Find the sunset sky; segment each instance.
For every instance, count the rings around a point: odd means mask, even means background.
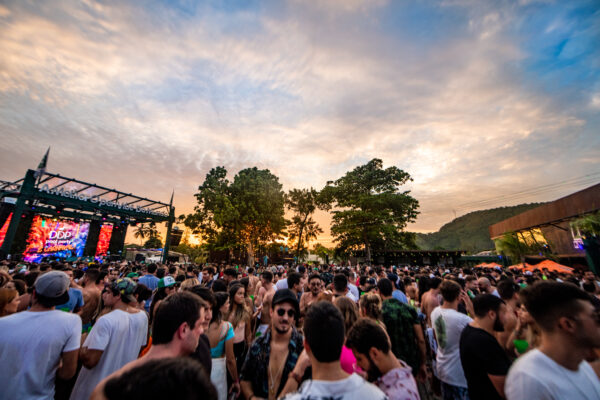
[[[245,167],[267,168],[279,177],[284,189],[318,187],[375,157],[409,172],[415,180],[407,187],[420,202],[421,215],[409,229],[426,233],[469,211],[527,202],[553,200],[600,181],[600,3],[596,1],[508,1],[488,0],[402,1],[367,0],[213,1],[17,1],[0,2],[0,180],[16,180],[36,165],[51,145],[48,171],[167,202],[174,188],[177,214],[192,211],[196,189],[212,166],[224,165],[232,175]],[[319,240],[330,246],[327,215],[320,213],[317,217],[327,231]]]

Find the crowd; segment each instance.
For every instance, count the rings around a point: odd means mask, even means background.
[[[34,263],[0,262],[0,398],[13,399],[233,399],[340,400],[363,399],[600,399],[600,282],[592,272],[556,273],[546,270],[528,271],[447,267],[299,265],[238,266],[119,263]]]

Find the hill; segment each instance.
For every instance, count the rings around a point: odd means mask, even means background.
[[[455,219],[441,227],[438,232],[425,234],[417,233],[416,243],[420,249],[427,250],[434,250],[438,249],[447,250],[465,250],[472,254],[482,251],[494,249],[494,244],[489,235],[489,226],[508,218],[544,204],[542,203],[532,203],[514,206],[497,208],[472,212],[464,215]]]

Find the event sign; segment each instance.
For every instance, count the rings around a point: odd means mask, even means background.
[[[68,220],[56,220],[44,218],[40,216],[35,216],[32,223],[23,259],[29,262],[39,262],[45,257],[50,256],[63,258],[74,257],[82,257],[90,226],[89,222],[76,222]]]

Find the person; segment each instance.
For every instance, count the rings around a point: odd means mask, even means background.
[[[76,315],[55,310],[56,305],[65,303],[68,299],[69,278],[63,271],[49,271],[36,279],[32,293],[32,307],[28,310],[0,318],[0,359],[4,361],[0,378],[1,397],[8,399],[53,399],[55,390],[55,377],[66,380],[72,378],[76,372],[81,335],[81,318]]]
[[[254,341],[247,354],[241,372],[241,388],[246,399],[263,398],[273,399],[278,398],[303,349],[303,337],[295,328],[294,323],[299,313],[299,306],[296,295],[290,289],[281,289],[276,292],[272,299],[270,311],[271,329]],[[263,308],[263,313],[267,311]]]
[[[195,360],[180,357],[178,358],[161,358],[151,360],[107,381],[101,392],[94,396],[91,400],[119,400],[123,399],[134,400],[163,399],[167,398],[178,399],[190,399],[217,400],[217,394],[215,389],[201,365]]]
[[[419,392],[414,378],[408,365],[397,359],[391,350],[391,344],[385,331],[381,326],[371,319],[363,318],[356,322],[347,335],[346,344],[352,351],[357,361],[357,365],[367,373],[368,380],[375,383],[387,396],[391,400],[420,400]]]
[[[499,294],[496,288],[497,287],[492,286],[492,285],[489,278],[484,277],[478,278],[477,285],[481,294],[491,294],[496,296],[499,297]]]
[[[107,381],[128,371],[152,360],[166,358],[187,356],[193,353],[197,346],[200,336],[203,332],[204,317],[203,313],[205,302],[197,295],[187,291],[173,294],[165,299],[157,310],[153,326],[153,345],[145,355],[126,364],[121,368],[111,374],[97,385],[91,397],[95,397],[102,392]]]
[[[519,296],[520,286],[511,279],[502,279],[497,286],[497,290],[501,299],[505,302],[507,310],[504,326],[504,330],[501,332],[497,332],[496,335],[498,342],[505,348],[508,355],[511,360],[515,358],[514,354],[515,346],[511,339],[518,323],[518,318],[520,306],[520,300]]]
[[[539,347],[530,351],[518,358],[509,371],[505,387],[507,398],[516,400],[549,399],[600,399],[600,381],[589,363],[585,360],[591,349],[600,347],[600,313],[594,307],[588,295],[576,286],[568,283],[541,281],[523,290],[523,298],[525,306],[541,330],[541,343]]]
[[[459,345],[462,331],[473,319],[458,311],[458,305],[460,301],[464,301],[473,316],[471,300],[467,294],[463,291],[458,283],[450,280],[445,280],[438,286],[443,299],[443,304],[435,308],[430,315],[437,342],[436,364],[437,376],[441,382],[441,391],[443,400],[468,399],[468,386],[461,363]]]
[[[19,293],[17,290],[4,287],[0,289],[0,318],[17,312],[20,300],[19,299]]]
[[[505,318],[506,308],[504,301],[497,296],[487,293],[476,296],[473,300],[474,320],[465,327],[461,334],[459,343],[461,364],[467,381],[469,397],[471,400],[488,399],[504,399],[504,386],[506,375],[510,366],[510,361],[504,350],[495,337],[495,333],[504,330],[503,323]]]
[[[308,279],[308,285],[309,291],[304,292],[300,300],[300,308],[301,316],[305,314],[308,307],[314,302],[315,302],[319,294],[323,289],[322,281],[319,274],[314,273],[310,275]]]
[[[283,392],[285,400],[314,399],[332,399],[343,400],[366,399],[381,400],[386,399],[385,394],[378,388],[355,373],[349,374],[342,369],[340,362],[340,357],[345,338],[343,317],[337,307],[329,302],[321,301],[314,304],[308,309],[304,323],[305,338],[303,355],[289,375]],[[297,388],[306,369],[310,365],[312,369],[312,379],[304,381],[295,393],[291,393]]]
[[[334,297],[345,296],[352,300],[352,301],[357,302],[358,300],[350,291],[348,288],[348,281],[347,277],[343,274],[336,274],[333,279],[333,289]]]
[[[150,323],[154,322],[153,321],[154,313],[157,307],[164,298],[173,293],[177,291],[175,279],[171,276],[165,276],[158,281],[156,292],[154,293],[150,307],[149,312]]]
[[[146,313],[129,306],[135,299],[133,295],[137,284],[128,278],[120,278],[114,282],[103,291],[102,298],[105,305],[111,307],[111,311],[98,319],[81,347],[80,356],[83,365],[74,387],[70,398],[74,400],[83,399],[87,400],[97,384],[109,375],[137,357],[142,348],[147,343],[148,319]]]
[[[251,342],[251,330],[252,316],[246,305],[245,298],[245,288],[240,284],[233,284],[229,290],[229,309],[227,315],[227,320],[232,324],[234,331],[233,346],[237,369],[240,370],[244,359],[246,350]]]
[[[269,271],[264,271],[261,276],[261,286],[258,292],[256,306],[260,313],[259,315],[260,323],[256,330],[256,335],[259,336],[264,335],[269,327],[271,322],[270,315],[271,302],[276,290],[272,282],[273,278],[273,273]]]
[[[179,287],[179,291],[182,291],[193,287],[200,284],[200,281],[195,277],[191,277],[193,278],[188,278],[184,280],[183,281]]]
[[[239,393],[239,387],[238,372],[233,347],[234,330],[230,322],[223,319],[229,308],[229,295],[224,292],[217,292],[215,295],[215,303],[212,310],[212,317],[207,334],[211,347],[212,366],[210,378],[217,390],[220,400],[226,399],[228,394],[227,387],[227,370],[233,379],[233,383],[229,392],[235,392]]]
[[[302,294],[302,285],[301,287],[302,278],[301,274],[300,274],[296,272],[292,272],[288,274],[287,281],[287,286],[286,288],[292,291],[296,296],[298,300],[299,301],[300,301]],[[276,289],[279,290],[281,289]]]
[[[352,327],[359,318],[356,303],[350,299],[344,296],[341,296],[334,299],[334,303],[343,315],[345,332],[349,332]],[[344,345],[340,356],[340,362],[343,370],[349,374],[353,374],[356,364],[356,360],[350,348]]]
[[[433,278],[429,279],[429,290],[422,295],[421,302],[421,307],[422,311],[426,316],[426,323],[428,327],[431,327],[431,313],[440,303],[439,295],[440,293],[439,286],[442,281],[438,276]]]
[[[407,363],[412,369],[413,375],[416,375],[419,379],[424,380],[427,374],[425,362],[426,358],[426,347],[423,332],[415,309],[397,300],[392,297],[393,285],[391,281],[386,278],[382,278],[377,283],[377,287],[382,300],[382,318],[388,334],[391,340],[392,350],[396,357]]]
[[[238,273],[236,269],[229,267],[224,270],[222,279],[225,281],[226,285],[228,285],[233,281],[237,279]]]
[[[215,270],[213,267],[207,266],[202,269],[202,277],[201,286],[209,288],[211,288],[214,281],[214,278]]]
[[[147,267],[147,272],[143,276],[138,279],[138,284],[142,284],[149,288],[149,289],[153,291],[157,289],[158,285],[159,279],[156,275],[156,272],[158,268],[157,264],[153,263],[149,263]]]
[[[208,332],[209,326],[212,319],[212,310],[216,302],[215,297],[211,290],[209,288],[198,285],[188,289],[186,289],[197,295],[205,302],[203,303],[204,311],[203,332],[200,336],[197,348],[190,356],[200,362],[205,369],[208,375],[210,375],[212,370],[212,362],[210,341],[206,333]]]
[[[100,270],[96,268],[89,268],[85,272],[82,281],[82,288],[83,304],[80,315],[82,320],[82,329],[83,333],[89,333],[92,327],[92,321],[98,312],[101,296],[102,289],[97,287],[97,283],[100,278]]]
[[[472,300],[478,293],[479,295],[479,290],[477,278],[473,275],[466,275],[465,280],[465,288],[468,295]]]
[[[360,297],[359,304],[359,312],[361,317],[368,318],[378,323],[382,323],[382,302],[380,297],[375,293],[366,293]]]

